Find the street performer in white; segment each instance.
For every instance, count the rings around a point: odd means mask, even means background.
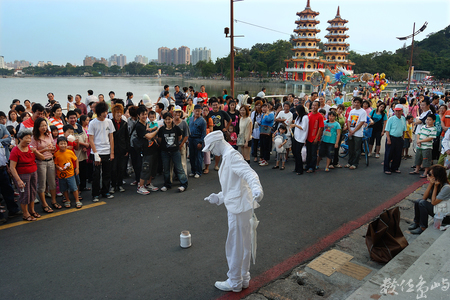
[[[232,148],[230,144],[225,141],[222,131],[215,131],[204,137],[205,146],[203,152],[211,151],[214,155],[222,156],[222,163],[218,173],[222,191],[217,194],[213,193],[208,197],[203,199],[211,203],[219,205],[224,203],[228,212],[228,234],[226,244],[226,253],[229,270],[227,274],[228,278],[226,281],[217,281],[214,286],[223,291],[228,291],[239,292],[244,288],[249,287],[250,275],[249,270],[252,251],[251,232],[252,227],[250,223],[253,209],[259,207],[258,203],[263,197],[263,190],[257,174],[248,164],[243,158],[241,154]],[[254,248],[253,256],[257,249]],[[255,240],[253,245],[256,247]]]

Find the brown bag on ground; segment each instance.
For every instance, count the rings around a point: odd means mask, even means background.
[[[371,259],[377,262],[384,263],[388,262],[405,248],[405,247],[409,245],[399,226],[400,220],[400,212],[398,206],[385,211],[375,220],[369,224],[366,236],[365,238],[367,247],[369,251]]]

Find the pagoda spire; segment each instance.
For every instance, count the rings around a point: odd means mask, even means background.
[[[306,10],[308,8],[310,8],[310,0],[307,0]]]
[[[339,5],[337,9],[337,13],[336,17],[340,17],[340,9]],[[308,1],[309,1],[310,0],[308,0]]]

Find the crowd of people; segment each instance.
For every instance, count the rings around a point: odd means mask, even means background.
[[[198,179],[210,172],[210,164],[214,162],[213,170],[218,171],[222,157],[202,151],[205,137],[213,131],[222,131],[226,141],[243,156],[244,160],[252,166],[267,167],[275,157],[272,169],[284,170],[292,152],[295,162],[294,172],[298,175],[314,172],[319,169],[321,160],[325,160],[324,172],[343,167],[353,170],[359,166],[363,137],[369,135],[369,156],[380,157],[381,141],[385,140],[384,174],[400,173],[401,160],[411,158],[409,147],[417,147],[414,170],[410,174],[424,177],[428,175],[433,159],[442,164],[450,151],[448,143],[450,136],[450,109],[447,113],[448,94],[441,97],[426,92],[414,91],[401,97],[387,95],[381,99],[362,88],[355,88],[350,106],[344,104],[344,97],[339,89],[300,97],[290,94],[280,99],[266,97],[265,87],[253,98],[247,92],[233,99],[225,89],[219,97],[209,97],[204,85],[196,92],[193,87],[174,87],[175,92],[171,96],[170,87],[166,85],[157,100],[152,102],[146,94],[137,102],[132,92],[127,92],[125,100],[116,97],[112,90],[106,98],[102,93],[97,96],[90,89],[84,101],[80,94],[67,96],[67,102],[55,100],[53,93],[48,93],[48,102],[43,104],[14,99],[8,113],[0,112],[0,175],[1,179],[0,187],[10,217],[23,213],[23,220],[33,221],[42,216],[35,211],[35,202],[41,202],[43,212],[50,213],[63,207],[82,207],[81,191],[90,191],[94,203],[102,198],[114,198],[114,193],[126,191],[124,177],[131,175],[137,193],[145,195],[158,191],[165,192],[171,188],[175,180],[179,181],[178,192],[187,190],[189,178]],[[348,162],[340,164],[339,147],[344,140],[348,145]],[[157,175],[163,175],[164,184],[157,188],[152,181]],[[0,212],[1,221],[6,210],[2,205]],[[18,198],[19,207],[14,199],[15,193]],[[62,204],[56,200],[58,196],[62,197]]]

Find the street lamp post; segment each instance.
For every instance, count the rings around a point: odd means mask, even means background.
[[[414,22],[413,28],[413,32],[411,35],[404,37],[397,37],[397,39],[402,40],[406,40],[411,37],[412,37],[411,52],[409,68],[408,75],[408,84],[407,89],[408,93],[410,89],[410,85],[412,74],[412,65],[413,55],[414,41],[414,37],[426,29],[428,22],[425,22],[423,26],[417,31],[415,31],[415,24]]]
[[[234,36],[234,10],[233,3],[235,2],[242,1],[244,0],[230,0],[230,28],[226,27],[224,32],[226,36],[230,38],[230,84],[231,94],[230,94],[234,99],[234,58],[235,54],[234,49],[234,37],[244,37],[242,36]],[[229,34],[231,35],[229,37],[228,34]]]

